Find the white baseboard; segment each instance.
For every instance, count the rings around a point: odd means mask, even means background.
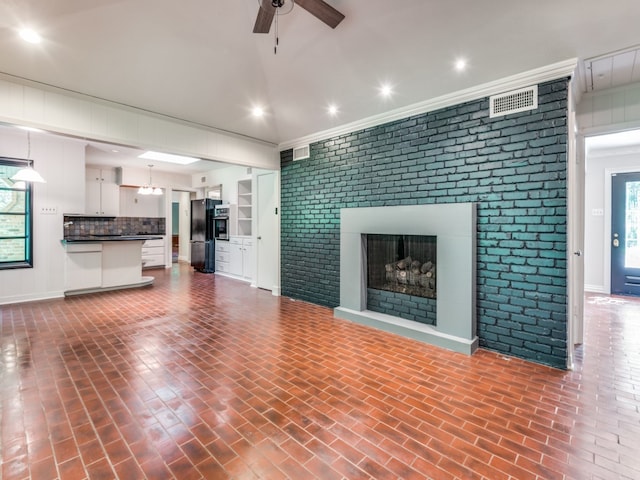
[[[600,285],[591,285],[585,284],[584,287],[585,292],[606,294],[609,293],[605,291],[604,286]]]

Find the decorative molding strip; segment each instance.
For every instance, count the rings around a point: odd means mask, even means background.
[[[568,76],[574,76],[578,63],[577,57],[567,60],[484,84],[414,104],[377,115],[369,117],[337,127],[312,134],[301,138],[293,139],[280,143],[278,147],[280,151],[286,150],[302,144],[308,144],[386,123],[470,101],[544,82]]]

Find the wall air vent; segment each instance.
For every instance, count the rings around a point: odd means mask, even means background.
[[[491,118],[534,109],[538,108],[538,85],[528,87],[496,95],[490,97],[490,116]]]
[[[293,161],[296,161],[311,157],[310,156],[310,149],[309,145],[303,145],[305,146],[301,146],[293,148]]]

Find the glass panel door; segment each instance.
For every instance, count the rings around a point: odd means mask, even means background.
[[[611,276],[611,289],[613,294],[640,295],[640,246],[639,242],[640,226],[640,173],[615,174],[612,178],[612,217],[611,250],[612,267]]]

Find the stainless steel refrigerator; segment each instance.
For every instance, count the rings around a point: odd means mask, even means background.
[[[190,234],[191,256],[191,266],[196,270],[206,273],[211,273],[215,272],[215,249],[214,226],[214,206],[223,203],[219,200],[207,199],[191,200],[191,230]]]

